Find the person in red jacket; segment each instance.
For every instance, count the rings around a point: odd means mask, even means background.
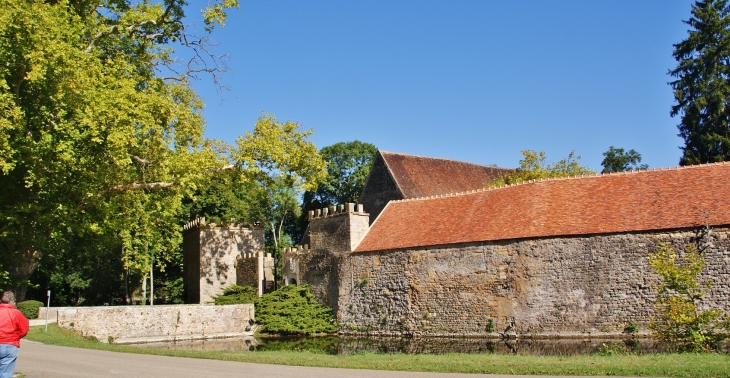
[[[28,332],[29,326],[29,322],[21,312],[15,308],[15,297],[12,292],[7,291],[2,294],[0,301],[0,378],[11,378],[13,374],[18,352],[20,346],[19,342]]]

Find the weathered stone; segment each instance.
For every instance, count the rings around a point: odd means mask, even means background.
[[[128,343],[185,340],[242,336],[249,325],[249,321],[254,319],[254,304],[248,304],[219,306],[209,305],[172,305],[150,306],[118,306],[57,308],[59,327],[72,329],[87,337],[93,337],[102,342]]]
[[[264,229],[259,226],[244,226],[240,224],[231,224],[226,226],[211,224],[206,224],[203,217],[191,222],[184,227],[183,238],[183,275],[186,303],[212,303],[212,297],[221,294],[223,288],[238,283],[236,267],[238,259],[246,255],[255,255],[262,254],[264,250]],[[257,276],[252,279],[256,282],[262,279],[257,267]],[[250,280],[250,277],[241,277],[242,280]],[[252,285],[258,288],[260,285]]]

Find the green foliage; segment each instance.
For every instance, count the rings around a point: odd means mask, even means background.
[[[603,167],[602,173],[622,172],[630,170],[644,169],[648,169],[648,165],[644,164],[640,164],[642,159],[639,153],[632,149],[627,152],[622,148],[615,148],[611,145],[608,151],[603,153],[604,158],[601,164]]]
[[[331,309],[317,302],[311,292],[308,285],[300,286],[289,285],[269,294],[265,294],[256,305],[256,312],[257,322],[263,325],[265,331],[270,333],[285,334],[304,334],[333,333],[337,330]]]
[[[485,328],[486,332],[494,332],[495,330],[495,324],[494,319],[489,319]]]
[[[244,304],[254,304],[258,298],[255,288],[248,286],[243,286],[233,285],[224,289],[223,293],[222,295],[213,297],[214,303],[217,305]]]
[[[680,115],[679,136],[684,139],[683,154],[680,160],[680,165],[687,165],[730,160],[730,73],[730,12],[726,0],[701,0],[694,3],[692,7],[692,17],[684,23],[690,26],[687,38],[674,46],[673,56],[677,62],[677,67],[669,72],[676,80],[669,82],[674,92],[675,102],[671,110],[671,116]]]
[[[624,355],[628,354],[628,352],[623,344],[619,343],[602,343],[597,350],[596,355],[601,356],[609,356]]]
[[[347,203],[358,203],[370,171],[374,159],[378,149],[372,144],[356,140],[349,142],[340,142],[329,146],[323,147],[320,151],[321,156],[327,164],[327,175],[321,184],[314,190],[304,192],[301,215],[297,221],[297,231],[294,236],[295,241],[300,239],[308,224],[308,211],[320,209],[325,207]]]
[[[32,300],[25,301],[16,303],[16,307],[26,318],[31,319],[36,319],[38,316],[38,311],[39,307],[44,307],[44,304],[41,302]]]
[[[170,1],[154,3],[104,0],[97,2],[22,0],[0,0],[0,110],[0,210],[0,271],[9,271],[10,285],[18,288],[18,298],[24,297],[26,281],[54,241],[71,237],[102,236],[123,245],[124,263],[131,269],[147,269],[153,253],[162,261],[174,253],[179,242],[174,220],[182,191],[193,187],[206,171],[225,164],[214,144],[203,139],[202,102],[195,94],[190,83],[196,72],[220,73],[219,59],[206,53],[205,38],[187,34],[183,2]],[[175,48],[192,52],[196,59],[178,66]],[[219,13],[236,2],[211,2],[220,5]],[[209,27],[222,19],[219,15],[205,21]]]
[[[581,159],[572,152],[565,158],[553,164],[547,164],[544,151],[538,152],[531,150],[523,150],[522,153],[524,157],[520,162],[520,167],[489,184],[489,187],[496,187],[524,182],[537,179],[577,176],[595,174],[589,167],[580,166],[577,160]]]
[[[705,288],[709,288],[711,284],[702,287],[697,281],[697,276],[705,265],[704,257],[690,244],[680,257],[672,246],[663,243],[658,246],[658,251],[648,255],[649,265],[663,279],[657,288],[657,296],[655,307],[658,316],[652,319],[649,328],[661,339],[669,342],[684,351],[709,351],[716,350],[718,343],[727,338],[730,331],[730,323],[722,309],[700,310]]]
[[[327,175],[323,182],[313,191],[304,192],[304,206],[308,211],[311,204],[318,208],[347,203],[357,203],[364,189],[377,148],[373,145],[355,140],[351,142],[341,142],[321,149],[320,153],[327,164]]]
[[[331,309],[322,305],[316,301],[310,290],[308,285],[300,286],[289,285],[257,298],[254,288],[233,286],[224,290],[223,295],[213,298],[216,305],[228,304],[255,303],[256,322],[262,326],[264,332],[284,335],[333,333],[337,330]]]
[[[633,322],[627,322],[624,328],[623,332],[626,334],[634,334],[639,331],[639,326],[637,323]]]
[[[216,83],[225,66],[217,56],[209,53],[206,35],[189,34],[195,27],[186,27],[185,2],[106,0],[95,2],[24,0],[0,0],[0,139],[0,243],[0,280],[23,300],[29,278],[41,264],[44,270],[36,282],[63,290],[67,304],[78,304],[88,300],[89,292],[94,290],[93,265],[82,260],[100,251],[114,267],[112,277],[131,277],[132,287],[152,268],[162,273],[179,259],[181,238],[179,219],[182,212],[204,212],[216,206],[223,216],[246,213],[237,194],[225,197],[224,203],[207,203],[181,210],[182,199],[192,197],[210,176],[230,171],[235,183],[259,183],[278,176],[293,190],[314,188],[324,174],[324,165],[312,143],[306,140],[312,131],[299,131],[295,122],[277,123],[272,115],[263,115],[252,132],[238,139],[236,147],[204,138],[203,104],[190,83],[202,73],[210,74]],[[225,21],[225,9],[239,6],[236,0],[211,1],[203,12],[206,33]],[[83,250],[73,266],[64,263],[57,270],[49,260],[62,261],[58,254],[75,255],[77,250]],[[63,244],[62,254],[52,248]],[[118,269],[115,261],[121,261],[123,269]]]

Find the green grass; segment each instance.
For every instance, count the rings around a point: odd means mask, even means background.
[[[722,354],[691,354],[617,355],[603,356],[595,355],[573,356],[539,356],[484,354],[466,354],[420,355],[360,353],[353,355],[328,355],[323,353],[278,351],[237,352],[233,351],[179,351],[106,344],[84,338],[70,331],[51,324],[46,334],[43,326],[32,327],[26,339],[48,344],[131,353],[210,359],[271,364],[381,370],[505,374],[566,375],[603,375],[673,377],[730,377],[730,356]]]

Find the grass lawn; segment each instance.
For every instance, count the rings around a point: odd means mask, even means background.
[[[482,354],[447,354],[437,355],[423,354],[419,355],[362,353],[353,355],[331,355],[309,352],[273,351],[240,352],[228,351],[177,351],[108,344],[86,339],[70,331],[51,324],[46,334],[43,326],[31,327],[26,339],[48,344],[120,352],[259,363],[289,365],[382,370],[508,374],[565,375],[605,375],[671,377],[730,377],[730,356],[722,354],[682,354],[624,355],[544,356]]]

